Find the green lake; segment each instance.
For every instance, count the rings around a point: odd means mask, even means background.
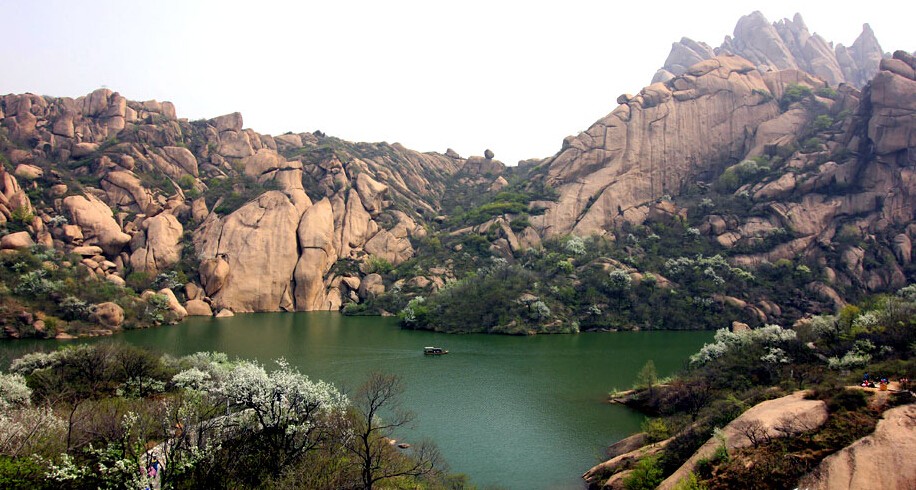
[[[497,485],[509,489],[555,489],[583,487],[580,475],[599,460],[608,445],[638,430],[644,417],[634,412],[605,402],[608,391],[631,386],[638,370],[651,358],[662,377],[682,367],[688,356],[712,339],[712,332],[632,332],[522,337],[446,334],[401,330],[394,319],[375,317],[348,317],[333,313],[279,313],[242,315],[220,320],[193,318],[177,326],[126,332],[113,338],[178,356],[200,351],[223,351],[233,357],[256,359],[267,365],[281,356],[310,377],[329,381],[346,391],[353,391],[372,370],[400,375],[407,389],[402,404],[417,415],[412,429],[396,435],[407,442],[426,437],[436,442],[453,472],[466,473],[477,486]],[[0,365],[22,353],[37,349],[49,350],[63,343],[54,341],[13,341],[0,343]],[[451,353],[443,356],[423,356],[423,346],[446,347]]]

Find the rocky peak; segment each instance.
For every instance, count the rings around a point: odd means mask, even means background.
[[[834,50],[831,44],[816,33],[811,33],[799,13],[791,19],[783,19],[771,24],[760,11],[756,11],[741,18],[736,25],[733,36],[727,36],[719,48],[711,49],[708,45],[685,38],[672,45],[672,49],[664,65],[653,78],[652,82],[668,81],[675,76],[684,74],[689,66],[704,59],[709,59],[720,54],[732,54],[741,56],[753,63],[761,73],[790,69],[802,70],[834,86],[845,82],[861,88],[877,73],[878,63],[883,55],[879,44],[868,24],[863,25],[863,31],[852,47],[847,48],[839,44]]]
[[[862,32],[853,43],[851,47],[847,48],[839,43],[835,50],[836,56],[842,67],[846,81],[858,87],[862,87],[878,73],[878,64],[884,56],[882,49],[876,37],[869,24],[864,23]]]

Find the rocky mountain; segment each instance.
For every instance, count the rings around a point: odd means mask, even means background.
[[[352,304],[361,312],[397,312],[418,296],[434,297],[448,281],[475,276],[495,294],[504,294],[507,277],[518,272],[510,297],[501,298],[504,314],[490,318],[496,331],[519,332],[537,323],[547,331],[574,322],[615,329],[635,321],[652,328],[663,305],[677,310],[700,304],[714,313],[709,322],[749,317],[755,322],[793,320],[811,308],[832,308],[861,293],[895,289],[916,278],[912,250],[916,204],[916,60],[901,50],[885,60],[870,28],[849,48],[831,49],[819,36],[810,34],[799,16],[772,25],[755,12],[740,21],[733,37],[716,50],[687,39],[674,45],[664,76],[635,95],[621,94],[615,110],[578,135],[567,137],[557,155],[507,168],[488,150],[480,157],[415,152],[395,143],[352,143],[317,132],[269,136],[245,128],[240,113],[196,121],[181,120],[171,102],[132,101],[105,88],[75,99],[24,94],[0,97],[0,205],[1,249],[18,250],[37,244],[74,255],[90,276],[141,292],[162,275],[179,274],[183,288],[165,293],[180,315],[262,311],[337,310]],[[636,316],[605,321],[611,312],[635,311],[637,297],[646,293],[658,304]],[[683,267],[665,261],[696,257],[697,280],[682,276]],[[801,287],[774,300],[774,286],[785,275]],[[582,241],[561,242],[568,236],[592,238],[586,251]],[[763,269],[771,279],[747,279]],[[490,267],[494,257],[511,268]],[[816,298],[813,303],[797,302],[802,295]]]
[[[435,215],[447,180],[455,175],[503,169],[503,164],[491,158],[418,153],[396,144],[351,144],[318,132],[269,136],[245,129],[239,113],[198,121],[179,119],[171,102],[132,102],[115,92],[103,89],[75,99],[37,96],[33,94],[7,95],[0,99],[6,169],[2,170],[3,196],[0,218],[5,222],[26,216],[25,231],[4,236],[4,248],[15,249],[32,242],[85,256],[93,274],[122,286],[132,273],[154,276],[183,264],[193,277],[187,299],[205,299],[215,310],[256,311],[339,309],[344,299],[354,300],[379,288],[361,280],[359,267],[369,256],[396,265],[413,256],[412,240],[425,235],[423,221]],[[352,262],[348,272],[330,271],[334,264]]]
[[[567,138],[560,153],[539,163],[532,171],[532,178],[542,178],[559,192],[559,200],[542,204],[547,212],[530,220],[542,235],[599,235],[627,224],[643,224],[661,213],[678,214],[676,202],[690,208],[717,180],[735,178],[726,194],[745,200],[746,209],[739,213],[700,207],[691,210],[701,232],[711,236],[723,250],[741,248],[757,252],[733,255],[729,261],[744,268],[800,257],[824,265],[827,282],[861,286],[872,292],[904,285],[907,280],[903,271],[912,261],[912,242],[916,237],[913,221],[916,210],[914,116],[914,57],[899,50],[892,59],[881,60],[879,74],[861,91],[845,84],[834,91],[826,82],[795,68],[762,73],[751,61],[728,53],[698,62],[681,75],[646,87],[638,95],[620,95],[618,108],[577,136]],[[843,302],[826,285],[812,284],[813,289],[839,303]],[[866,249],[880,250],[867,260]],[[879,255],[883,266],[869,265]]]
[[[839,44],[835,47],[816,33],[810,33],[800,14],[796,14],[792,20],[784,19],[771,24],[758,10],[739,19],[734,31],[734,37],[728,36],[718,48],[713,48],[705,43],[683,38],[679,42],[673,43],[671,51],[663,66],[652,79],[652,83],[668,81],[677,76],[685,74],[692,65],[719,55],[730,54],[740,56],[749,61],[762,73],[791,69],[803,71],[812,75],[834,87],[844,82],[861,89],[877,73],[879,61],[885,56],[869,24],[863,24],[863,31],[849,48]]]

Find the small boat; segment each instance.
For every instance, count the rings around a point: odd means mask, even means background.
[[[438,347],[425,347],[424,350],[424,354],[427,355],[440,355],[447,354],[448,352],[449,351]]]

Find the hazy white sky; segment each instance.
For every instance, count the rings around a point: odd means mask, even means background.
[[[549,156],[559,150],[564,136],[577,133],[613,109],[619,93],[634,93],[647,84],[667,56],[671,43],[684,36],[718,46],[740,17],[758,9],[772,22],[800,11],[810,30],[836,43],[851,44],[868,21],[885,51],[916,50],[916,2],[784,1],[671,2],[555,1],[299,1],[78,1],[0,0],[4,34],[0,49],[0,94],[30,92],[46,95],[78,97],[104,85],[133,100],[157,99],[174,101],[179,117],[196,119],[240,111],[247,127],[266,134],[320,130],[348,140],[398,142],[416,150],[444,152],[450,146],[463,155],[481,155],[487,147],[509,165],[520,159]]]

